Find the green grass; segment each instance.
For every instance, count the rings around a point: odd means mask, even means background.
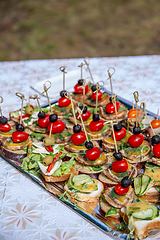
[[[160,1],[156,0],[84,0],[79,1],[73,0],[42,0],[9,0],[7,1],[0,1],[0,61],[9,60],[37,59],[64,58],[83,57],[87,56],[92,57],[140,55],[160,54],[160,30],[159,26],[160,18]]]

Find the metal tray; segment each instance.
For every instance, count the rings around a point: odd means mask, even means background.
[[[61,195],[64,191],[63,189],[64,183],[46,183],[43,178],[43,177],[39,178],[25,171],[15,162],[10,160],[5,157],[0,153],[0,156],[17,169],[35,182],[48,192],[54,197],[61,202],[66,205],[71,209],[76,212],[105,233],[105,234],[114,239],[127,239],[127,234],[128,234],[127,230],[123,231],[117,230],[117,224],[119,223],[115,223],[112,219],[113,218],[105,218],[103,213],[101,211],[98,202],[95,202],[92,204],[85,203],[76,201],[77,200],[72,200],[72,201],[61,199]],[[129,109],[133,108],[132,107],[132,103],[126,100],[119,96],[116,97]],[[148,114],[153,116],[156,117],[156,115],[155,114],[151,112],[146,110]],[[105,90],[105,92],[111,94],[110,92]],[[55,102],[50,103],[54,105]],[[45,107],[47,106],[42,106]]]

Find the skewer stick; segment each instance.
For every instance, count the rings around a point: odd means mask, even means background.
[[[77,110],[79,114],[82,124],[86,137],[88,143],[89,141],[88,136],[86,131],[84,123],[81,115],[82,115],[83,111],[83,108],[82,110],[78,107],[77,106]]]
[[[48,90],[51,86],[51,82],[50,81],[46,81],[43,85],[44,85],[44,91],[40,94],[43,94],[45,92],[47,97],[50,108],[51,114],[53,112],[52,109],[49,98],[48,94],[47,90],[48,92]],[[48,88],[47,85],[45,84],[49,83],[49,84]]]
[[[112,67],[111,67],[107,70],[109,78],[107,80],[109,79],[110,81],[111,93],[113,96],[113,90],[112,83],[112,79],[111,79],[114,73],[115,73],[115,69]],[[113,69],[113,72],[111,73],[110,74],[110,69]]]
[[[113,134],[114,141],[116,150],[117,153],[118,151],[117,144],[115,136],[115,134],[113,126],[113,121],[111,121],[111,125]]]
[[[82,63],[77,67],[81,67],[81,79],[83,79],[82,68],[84,64]]]
[[[137,104],[139,101],[138,96],[139,98],[139,94],[138,91],[135,91],[133,94],[135,99],[136,105],[136,128],[138,126],[137,119]]]
[[[157,121],[158,119],[159,113],[159,109],[158,107],[157,116]]]
[[[31,95],[30,98],[35,100],[36,98],[38,106],[40,110],[40,112],[42,112],[39,100],[41,98],[37,96],[39,95],[36,94],[35,95]]]
[[[84,61],[87,66],[87,70],[89,71],[91,79],[93,83],[94,84],[95,84],[91,71],[89,67],[89,62],[87,62],[86,58],[87,60],[87,56],[84,60]],[[88,59],[89,59],[89,58],[88,57]]]
[[[22,124],[22,117],[23,105],[23,101],[26,100],[26,101],[28,100],[24,99],[24,95],[22,93],[18,92],[16,92],[15,95],[21,98],[22,101],[21,106],[21,113],[20,120],[20,124]]]
[[[52,124],[51,122],[51,125],[49,135],[49,139],[51,137],[52,129],[53,122]]]
[[[3,119],[2,110],[0,106],[0,108],[0,114]],[[3,97],[0,96],[1,100],[0,104],[1,103],[3,103]]]
[[[85,101],[85,90],[86,84],[86,80],[84,78],[83,83],[83,105]]]
[[[65,93],[65,97],[69,98],[71,101],[71,102],[73,113],[75,125],[77,125],[77,121],[74,107],[72,95],[71,93],[66,91]],[[68,95],[69,95],[69,96],[68,97]]]
[[[62,66],[59,68],[62,73],[63,71],[63,90],[65,90],[65,74],[67,74],[66,70],[65,72],[66,66]]]
[[[116,104],[116,100],[117,96],[116,95],[112,95],[111,98],[115,108],[116,120],[117,124],[118,123],[117,110]]]

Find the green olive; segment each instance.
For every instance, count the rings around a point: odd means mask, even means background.
[[[53,145],[55,141],[54,138],[50,137],[47,137],[43,139],[43,142],[45,146],[49,146]]]
[[[28,106],[25,108],[25,113],[31,115],[33,114],[33,110],[34,111],[32,107]]]
[[[53,157],[50,155],[46,155],[48,156],[44,157],[43,162],[43,164],[47,166],[53,161]]]

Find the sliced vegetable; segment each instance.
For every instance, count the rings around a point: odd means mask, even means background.
[[[59,152],[53,160],[52,163],[50,163],[47,169],[47,170],[49,173],[52,169],[55,163],[59,158],[62,154],[62,152],[60,152],[60,154]]]

